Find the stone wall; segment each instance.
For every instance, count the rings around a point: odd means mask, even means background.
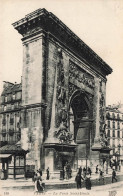
[[[27,40],[24,42],[23,43],[23,68],[22,87],[22,105],[25,105],[39,103],[41,102],[41,98],[42,84],[41,86],[42,80],[42,38],[40,37],[33,37],[33,39]]]

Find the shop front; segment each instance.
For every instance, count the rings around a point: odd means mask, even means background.
[[[23,150],[20,146],[14,145],[6,145],[0,148],[0,172],[1,178],[2,180],[10,178],[8,179],[11,179],[24,178],[25,176],[26,157],[26,154],[27,152]]]

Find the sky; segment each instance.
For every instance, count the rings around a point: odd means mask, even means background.
[[[23,48],[21,39],[22,37],[13,27],[11,24],[22,18],[27,14],[40,8],[44,8],[56,15],[60,20],[64,23],[91,48],[113,69],[113,73],[107,77],[106,104],[107,105],[117,104],[119,102],[123,103],[123,57],[122,53],[123,49],[123,0],[4,0],[0,0],[0,22],[1,20],[0,29],[0,95],[3,87],[3,81],[15,82],[20,83],[22,74],[23,58]]]

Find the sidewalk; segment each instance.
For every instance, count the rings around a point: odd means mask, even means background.
[[[32,182],[32,179],[18,179],[14,180],[12,179],[9,179],[5,180],[0,180],[0,188],[5,189],[33,189],[34,191],[34,182]],[[63,189],[72,188],[76,188],[76,186],[75,177],[72,178],[68,180],[64,179],[66,180],[53,179],[47,180],[42,179],[45,184],[45,188],[48,189]],[[99,174],[92,174],[91,178],[92,186],[98,186],[103,185],[103,182],[98,182],[99,176]],[[106,174],[104,175],[105,179],[105,184],[111,184],[111,174]],[[123,173],[118,173],[117,171],[117,180],[119,181],[123,181]],[[83,188],[84,186],[84,181],[83,183]]]

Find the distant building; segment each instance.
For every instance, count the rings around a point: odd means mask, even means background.
[[[117,166],[122,165],[123,167],[123,118],[122,105],[120,106],[113,105],[111,106],[106,107],[106,132],[108,139],[108,141],[112,149],[110,152],[110,154],[112,158],[113,161],[116,162]]]

